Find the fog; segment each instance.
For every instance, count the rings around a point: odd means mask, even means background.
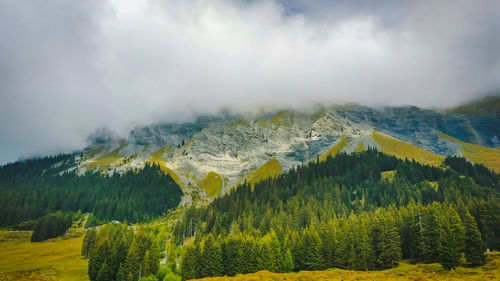
[[[411,104],[422,107],[449,107],[478,98],[500,87],[500,1],[479,0],[437,1],[233,1],[225,0],[203,1],[162,1],[98,0],[76,1],[50,0],[2,0],[0,4],[0,164],[15,160],[21,157],[71,151],[85,146],[87,137],[97,129],[105,127],[119,134],[125,134],[134,126],[156,122],[178,122],[192,119],[195,115],[215,113],[223,109],[241,112],[253,111],[260,106],[292,107],[297,109],[314,104],[354,102],[370,106]]]

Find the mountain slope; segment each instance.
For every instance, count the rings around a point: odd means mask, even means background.
[[[310,112],[301,112],[288,110],[274,111],[262,111],[253,115],[243,115],[224,112],[218,115],[198,117],[195,121],[179,124],[159,124],[135,128],[125,140],[114,138],[104,133],[93,137],[92,142],[77,159],[77,168],[80,174],[92,169],[110,173],[143,167],[145,163],[156,163],[180,185],[184,188],[199,188],[206,191],[207,177],[210,173],[220,175],[221,180],[217,182],[216,192],[207,197],[214,198],[219,192],[225,192],[252,175],[274,158],[284,172],[293,167],[317,158],[323,160],[340,152],[352,153],[374,148],[403,159],[414,159],[422,163],[440,165],[445,156],[455,155],[467,157],[470,161],[480,163],[498,172],[500,168],[498,153],[500,130],[500,119],[493,115],[477,114],[460,110],[443,113],[411,106],[397,107],[371,108],[357,105],[322,107]]]

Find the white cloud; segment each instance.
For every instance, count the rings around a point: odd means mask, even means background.
[[[60,1],[21,1],[5,0],[0,5],[0,129],[6,133],[0,140],[5,152],[2,161],[13,160],[19,156],[82,148],[87,135],[99,127],[109,127],[119,132],[125,132],[133,125],[159,121],[179,121],[201,113],[213,113],[224,107],[239,111],[253,110],[260,105],[269,105],[300,107],[304,104],[351,101],[371,105],[386,105],[451,106],[474,98],[479,94],[500,87],[500,40],[497,35],[500,30],[500,1],[398,1],[398,6],[388,5],[391,1],[355,6],[352,2],[292,1],[287,6],[271,1],[242,2],[225,0],[203,1]]]

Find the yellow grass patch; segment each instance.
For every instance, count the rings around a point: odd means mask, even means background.
[[[453,109],[446,111],[449,113],[469,113],[481,115],[486,116],[495,117],[495,112],[499,112],[497,111],[500,110],[500,97],[496,96],[497,97],[487,97],[479,101],[460,106]]]
[[[206,193],[209,198],[212,199],[219,195],[222,189],[223,181],[223,180],[222,176],[215,172],[209,172],[206,177],[197,182],[199,187],[205,190]]]
[[[334,146],[328,151],[320,157],[320,160],[321,162],[326,160],[329,156],[331,157],[335,157],[337,153],[341,150],[347,145],[348,141],[346,137],[342,137],[342,138],[339,143]]]
[[[31,231],[0,231],[0,280],[63,280],[67,281],[88,280],[87,275],[87,260],[83,259],[80,255],[83,238],[83,232],[75,232],[74,234],[59,238],[52,239],[44,242],[30,243]]]
[[[381,172],[381,176],[382,180],[388,180],[389,182],[393,182],[394,178],[395,178],[396,170],[390,170],[392,171],[387,171]]]
[[[264,179],[272,177],[275,177],[279,175],[283,172],[282,166],[276,158],[273,158],[267,162],[255,171],[250,174],[246,177],[247,182],[251,184],[257,183],[258,182]]]
[[[286,127],[290,127],[295,118],[295,116],[293,112],[285,111],[279,111],[278,113],[271,118],[270,123],[276,126],[275,129],[280,126]]]
[[[472,162],[484,165],[497,173],[500,173],[500,148],[495,149],[474,144],[464,142],[460,140],[447,135],[441,132],[437,131],[435,133],[438,137],[453,141],[461,145],[463,155]]]
[[[363,152],[365,149],[364,145],[361,141],[358,146],[354,151],[356,153]]]
[[[433,153],[426,150],[405,142],[399,140],[388,136],[382,135],[375,131],[372,132],[372,137],[380,144],[382,152],[396,157],[402,159],[414,160],[421,163],[435,166],[440,165],[444,161],[444,157]]]
[[[250,125],[247,121],[243,119],[240,119],[236,121],[235,124],[235,128],[236,128],[240,126],[250,127]]]
[[[118,148],[111,151],[105,154],[100,156],[96,159],[91,162],[88,169],[93,170],[99,167],[101,171],[102,170],[106,170],[110,165],[115,163],[119,161],[123,158],[118,152],[128,144],[123,140],[120,140]]]
[[[174,171],[167,167],[166,162],[166,160],[161,156],[165,153],[166,153],[171,150],[171,146],[167,146],[159,149],[150,154],[151,157],[147,160],[147,163],[159,165],[161,170],[166,173],[170,175],[172,178],[179,186],[184,187],[184,186],[180,178]]]
[[[104,145],[103,145],[101,146],[100,146],[96,148],[90,150],[86,152],[85,151],[85,156],[89,159],[93,158],[95,156],[101,152],[104,148]]]
[[[342,280],[346,281],[363,280],[411,280],[415,281],[420,280],[446,280],[450,281],[467,280],[500,280],[500,257],[498,252],[496,252],[488,257],[488,263],[484,266],[475,268],[459,267],[455,270],[451,271],[445,270],[438,264],[421,264],[413,265],[402,261],[397,268],[378,271],[356,271],[336,269],[331,269],[324,271],[302,271],[298,273],[272,273],[268,271],[260,271],[255,273],[243,275],[240,274],[234,277],[216,277],[196,279],[206,281],[246,281],[269,280],[279,281],[283,280],[294,281],[311,281]]]

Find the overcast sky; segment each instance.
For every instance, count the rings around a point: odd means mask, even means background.
[[[349,0],[236,1],[232,0],[196,1],[175,0],[171,1],[90,0],[80,1],[54,0],[0,0],[0,164],[25,157],[83,148],[88,135],[98,128],[107,127],[121,134],[136,125],[162,121],[181,121],[201,113],[214,113],[224,107],[237,111],[250,111],[261,105],[297,108],[314,103],[355,102],[370,105],[396,105],[409,104],[425,107],[446,107],[472,100],[500,87],[500,1],[490,0],[355,1]]]

